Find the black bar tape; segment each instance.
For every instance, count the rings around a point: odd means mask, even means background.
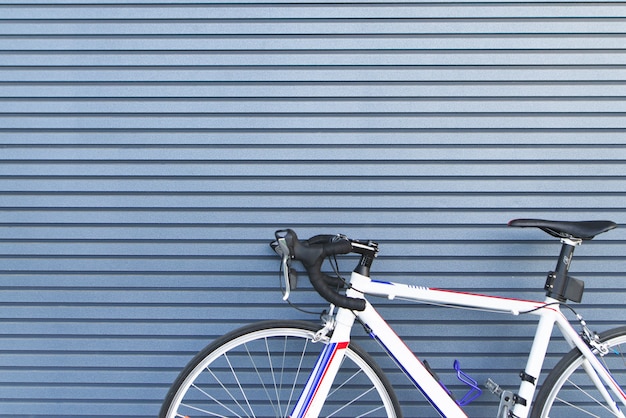
[[[294,259],[301,261],[307,272],[310,280],[315,290],[327,301],[339,307],[357,311],[364,311],[366,304],[364,299],[348,297],[339,293],[335,290],[337,281],[331,277],[321,272],[321,267],[325,258],[337,254],[346,254],[352,251],[352,245],[348,239],[340,239],[336,241],[329,241],[336,236],[326,235],[322,235],[314,237],[307,241],[300,241],[294,231],[289,229],[286,233],[285,239],[292,252]],[[335,283],[334,287],[329,283]]]

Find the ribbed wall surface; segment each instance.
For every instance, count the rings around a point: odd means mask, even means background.
[[[560,245],[539,231],[506,229],[506,221],[519,216],[574,220],[599,218],[624,223],[626,142],[626,6],[622,3],[466,2],[416,3],[175,3],[171,2],[27,4],[0,4],[0,410],[0,417],[154,417],[171,382],[194,353],[217,336],[256,319],[308,317],[283,304],[278,289],[278,261],[267,245],[277,228],[292,227],[302,236],[337,232],[381,242],[382,253],[373,270],[378,279],[542,299],[542,286]],[[516,386],[532,332],[533,318],[513,318],[382,301],[382,310],[408,342],[453,387],[452,360],[457,357],[479,382],[491,377],[508,387]],[[587,290],[579,311],[599,330],[626,322],[625,233],[618,229],[579,249],[571,273],[586,280]],[[403,376],[391,372],[407,416],[431,416]],[[498,401],[487,394],[468,411],[475,416],[494,416]],[[321,306],[302,275],[303,289],[293,298],[309,310]],[[341,262],[346,272],[352,268],[352,260]]]

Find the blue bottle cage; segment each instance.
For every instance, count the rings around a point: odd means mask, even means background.
[[[459,400],[456,401],[459,406],[466,406],[481,395],[482,391],[479,387],[477,382],[472,378],[460,369],[460,364],[458,360],[454,360],[454,369],[456,370],[458,379],[465,384],[470,387],[469,391]]]

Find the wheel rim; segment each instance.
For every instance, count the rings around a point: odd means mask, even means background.
[[[232,339],[214,350],[195,366],[183,382],[172,401],[168,417],[220,416],[237,417],[288,417],[322,348],[322,342],[312,343],[313,331],[295,328],[271,328],[248,333]],[[373,369],[354,351],[349,348],[338,376],[328,396],[321,416],[336,417],[366,417],[395,416],[393,404],[383,384]]]

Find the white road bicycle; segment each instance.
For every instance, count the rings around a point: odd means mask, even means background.
[[[519,374],[521,383],[517,391],[504,390],[489,379],[485,387],[501,398],[496,418],[533,417],[623,417],[626,404],[626,326],[597,334],[591,331],[580,315],[576,314],[578,332],[562,312],[568,300],[580,302],[584,287],[583,281],[567,275],[575,247],[618,225],[609,221],[566,222],[531,219],[516,219],[508,224],[517,227],[538,227],[561,240],[562,246],[555,271],[547,274],[545,301],[521,300],[375,280],[370,278],[370,268],[378,251],[377,243],[351,240],[343,236],[320,235],[301,242],[292,230],[277,231],[272,247],[282,258],[282,270],[285,282],[284,300],[294,288],[292,260],[298,260],[303,264],[316,291],[332,305],[321,325],[291,320],[264,321],[241,328],[218,339],[196,355],[182,372],[168,393],[160,413],[161,418],[192,417],[402,417],[401,407],[388,380],[369,354],[350,340],[353,325],[360,323],[373,339],[378,342],[442,417],[466,417],[463,407],[481,393],[481,387],[455,364],[459,378],[468,385],[466,395],[456,400],[424,360],[419,360],[368,301],[366,295],[413,301],[449,307],[477,309],[512,315],[531,315],[538,318],[536,331],[525,369]],[[535,395],[548,345],[555,323],[571,349],[541,383],[539,392]],[[326,258],[353,252],[360,254],[360,261],[348,282],[321,272],[322,264]]]

